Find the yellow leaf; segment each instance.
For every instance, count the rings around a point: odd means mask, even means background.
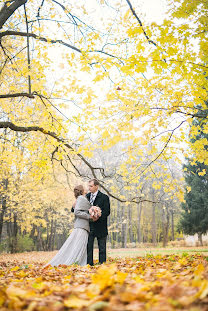
[[[129,37],[136,37],[134,36],[143,32],[142,27],[138,26],[134,27],[136,28],[131,28],[127,30],[127,35],[128,33]]]
[[[92,282],[95,284],[99,285],[99,286],[101,290],[105,288],[113,285],[115,280],[114,279],[114,275],[116,271],[116,265],[111,265],[110,267],[106,266],[102,267],[100,267],[97,271],[92,277]]]
[[[197,174],[200,176],[204,176],[206,173],[206,169],[203,169],[202,171]]]
[[[25,298],[29,298],[35,295],[35,292],[31,290],[28,291],[20,288],[16,286],[12,285],[6,289],[6,293],[8,297],[12,299],[16,297],[19,297],[25,299]]]
[[[82,308],[88,306],[90,303],[90,301],[82,299],[80,299],[75,296],[71,296],[71,297],[65,300],[64,301],[64,306],[70,308]]]
[[[120,284],[122,285],[124,282],[128,274],[120,271],[118,271],[116,275],[116,281]]]
[[[201,283],[201,285],[198,293],[198,297],[201,299],[205,298],[208,294],[208,282],[207,280],[203,280]]]
[[[10,270],[12,271],[16,271],[20,269],[19,266],[15,266],[15,267]]]
[[[191,190],[191,187],[189,186],[186,187],[188,194]]]
[[[194,272],[195,275],[197,276],[201,276],[201,275],[204,271],[205,269],[203,265],[204,264],[199,264]]]

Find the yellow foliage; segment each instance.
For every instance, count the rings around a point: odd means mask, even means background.
[[[208,57],[206,31],[207,17],[205,13],[207,8],[206,1],[192,1],[184,0],[171,5],[168,17],[160,24],[143,22],[143,28],[139,25],[128,6],[121,7],[115,3],[117,17],[110,15],[99,21],[99,31],[94,27],[76,20],[74,33],[59,22],[73,11],[86,14],[88,9],[76,3],[69,7],[59,11],[54,3],[49,2],[46,14],[54,23],[54,28],[50,28],[47,22],[41,21],[41,26],[34,21],[32,31],[37,35],[36,39],[30,38],[32,48],[30,69],[27,63],[27,53],[25,48],[26,38],[19,36],[6,36],[1,39],[5,50],[0,51],[1,66],[0,85],[0,94],[27,92],[29,75],[35,99],[22,97],[1,100],[1,110],[5,118],[20,126],[36,125],[44,128],[43,134],[38,135],[34,134],[19,137],[21,148],[12,146],[19,140],[10,133],[6,138],[11,142],[6,144],[1,161],[7,165],[7,169],[2,170],[2,177],[15,175],[10,182],[10,200],[14,199],[26,209],[23,192],[30,203],[30,210],[40,208],[39,204],[35,202],[35,194],[28,194],[26,185],[40,184],[42,179],[52,175],[50,156],[56,146],[54,139],[42,137],[50,131],[77,146],[70,154],[74,156],[79,152],[88,159],[93,157],[95,148],[108,151],[119,143],[125,145],[123,152],[126,156],[117,170],[125,181],[130,181],[126,188],[129,194],[142,175],[147,180],[153,180],[152,184],[157,193],[164,190],[170,198],[175,190],[182,201],[182,182],[173,183],[166,174],[168,163],[157,172],[161,159],[181,162],[184,146],[194,154],[193,164],[199,162],[208,163],[208,158],[206,149],[207,139],[201,139],[194,142],[187,142],[188,129],[197,111],[197,105],[206,111],[207,89],[207,70],[206,65]],[[24,17],[19,9],[7,22],[5,29],[19,31],[25,22]],[[52,50],[54,45],[51,38],[58,41],[59,49],[53,51],[59,62],[58,70],[53,73]],[[38,1],[27,1],[28,20],[32,20]],[[61,151],[56,153],[57,161],[65,160],[64,148],[60,147]],[[192,139],[198,135],[200,128],[192,126],[190,133]],[[58,113],[66,108],[68,121]],[[67,100],[70,104],[64,108],[57,102]],[[64,41],[74,45],[74,49],[61,45]],[[208,127],[205,120],[204,133],[208,133]],[[31,221],[24,219],[27,228]],[[206,174],[204,170],[198,174],[202,176]],[[14,191],[17,183],[20,191]],[[91,134],[96,143],[90,141]],[[106,1],[100,1],[104,8]],[[162,180],[158,182],[157,173]],[[44,197],[47,204],[51,201]],[[179,19],[175,24],[174,18]],[[42,221],[41,226],[47,225]],[[40,98],[36,94],[45,96]],[[46,42],[39,39],[45,38]],[[81,108],[81,113],[76,111]],[[10,60],[11,54],[14,59]],[[8,56],[3,51],[7,51]],[[26,171],[25,176],[21,176]]]

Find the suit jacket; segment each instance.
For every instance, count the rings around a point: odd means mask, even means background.
[[[109,197],[105,194],[99,191],[98,192],[93,204],[94,206],[98,206],[101,208],[102,212],[102,214],[100,218],[96,221],[95,222],[91,221],[90,222],[90,232],[94,234],[94,236],[98,237],[99,238],[105,237],[108,235],[107,222],[107,218],[110,214],[110,202]],[[91,193],[88,193],[86,196],[89,201],[90,201],[90,197]]]
[[[81,228],[87,230],[89,233],[90,229],[89,222],[90,217],[89,213],[89,209],[91,206],[89,202],[86,198],[85,196],[81,195],[77,198],[76,204],[74,209],[75,219],[74,228]]]

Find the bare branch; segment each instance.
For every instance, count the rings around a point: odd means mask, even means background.
[[[82,53],[82,51],[78,48],[67,43],[63,41],[58,39],[56,40],[54,40],[40,36],[37,35],[33,33],[29,33],[27,34],[26,32],[10,31],[5,31],[0,33],[0,39],[5,36],[16,36],[29,37],[33,37],[33,38],[41,41],[50,43],[55,44],[53,43],[58,43],[62,45],[66,46],[80,53]]]
[[[22,92],[24,93],[20,93],[6,94],[0,95],[0,99],[3,98],[1,99],[6,98],[4,99],[8,98],[23,97],[34,98],[34,95],[32,94],[26,93]]]
[[[94,30],[95,30],[95,28],[91,26],[88,25],[79,18],[76,16],[70,13],[70,12],[64,5],[59,2],[55,0],[51,0],[55,3],[61,7],[67,16],[69,15],[71,17],[72,21],[72,23],[76,26],[78,26],[77,21],[78,21],[89,28],[89,29]],[[79,30],[82,34],[84,36],[81,30],[79,28]]]
[[[37,17],[39,20],[40,15],[40,11],[43,6],[45,0],[42,0],[42,2],[38,9]]]
[[[0,122],[0,128],[9,128],[14,131],[21,132],[29,132],[38,131],[53,138],[64,146],[71,151],[75,152],[75,153],[77,156],[79,158],[89,167],[92,174],[94,178],[98,178],[97,177],[94,171],[100,169],[102,172],[103,168],[95,168],[79,153],[77,153],[75,149],[70,145],[66,141],[66,140],[60,137],[58,137],[56,133],[49,131],[39,126],[27,126],[29,127],[23,126],[19,126],[14,124],[14,123],[8,121],[6,122]]]
[[[39,126],[27,126],[29,127],[16,125],[13,123],[8,121],[2,122],[0,120],[0,128],[5,128],[3,129],[9,128],[14,131],[19,132],[40,132],[53,138],[57,141],[59,142],[65,147],[76,154],[77,157],[82,160],[85,164],[90,170],[93,177],[99,180],[94,170],[99,170],[97,169],[103,170],[103,168],[94,168],[80,153],[76,153],[76,151],[72,146],[68,144],[64,138],[58,137],[56,133],[46,130],[43,128]],[[101,187],[105,190],[108,195],[117,200],[121,202],[127,202],[138,203],[146,201],[151,202],[150,200],[139,198],[139,200],[131,199],[133,200],[122,199],[117,196],[113,194],[107,189],[102,181],[100,181]],[[76,171],[80,174],[80,173],[77,169]],[[52,152],[55,153],[55,152],[56,151]]]

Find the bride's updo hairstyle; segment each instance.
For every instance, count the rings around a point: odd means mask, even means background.
[[[74,188],[74,192],[75,198],[79,198],[77,197],[84,194],[84,187],[81,185],[79,185]]]

